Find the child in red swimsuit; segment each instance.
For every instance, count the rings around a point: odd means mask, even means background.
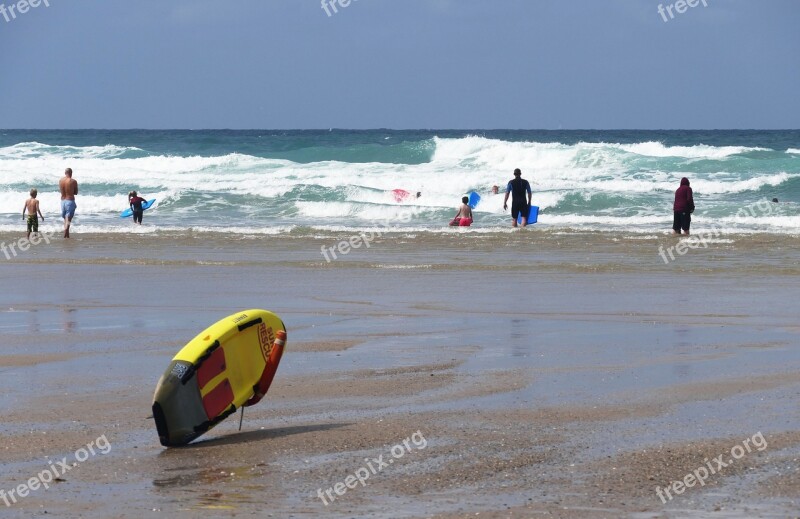
[[[462,204],[459,208],[457,213],[455,217],[449,224],[451,226],[470,226],[473,221],[472,211],[468,204],[469,198],[465,196],[466,197],[462,197]]]

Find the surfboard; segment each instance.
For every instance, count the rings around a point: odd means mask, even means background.
[[[204,330],[188,343],[177,353],[157,384],[152,405],[153,415],[161,444],[168,447],[185,445],[205,433],[241,407],[257,404],[268,391],[278,367],[286,342],[286,329],[280,318],[267,310],[252,309],[236,313],[221,320]]]
[[[130,217],[134,214],[131,208],[129,208],[127,209],[121,213],[120,218],[123,218]],[[156,201],[156,199],[152,199],[143,203],[142,206],[143,210],[145,210],[151,207]]]
[[[468,204],[471,209],[475,209],[481,199],[480,195],[476,192],[472,191],[469,195],[469,199]]]
[[[527,219],[527,224],[534,224],[538,222],[538,217],[539,207],[531,205],[529,211]],[[522,215],[519,215],[517,221],[518,225],[522,223]]]

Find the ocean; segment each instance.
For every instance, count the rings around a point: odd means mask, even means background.
[[[692,227],[730,234],[800,234],[800,131],[592,131],[430,130],[408,131],[380,130],[355,131],[334,129],[287,131],[265,130],[236,131],[217,130],[179,131],[127,130],[0,130],[0,231],[22,231],[21,211],[30,188],[37,187],[46,226],[60,223],[58,180],[69,166],[80,186],[74,233],[220,232],[241,235],[310,235],[376,229],[412,233],[511,233],[509,213],[502,210],[504,187],[518,166],[533,186],[533,203],[541,208],[539,222],[533,229],[542,232],[591,231],[645,235],[662,235],[671,229],[673,194],[683,176],[690,178],[697,206]],[[462,196],[473,190],[482,196],[472,228],[447,228]],[[134,229],[131,220],[119,218],[131,189],[158,203],[145,213],[144,226]],[[394,189],[409,192],[409,197],[397,197]],[[493,185],[499,186],[501,195],[491,195]]]

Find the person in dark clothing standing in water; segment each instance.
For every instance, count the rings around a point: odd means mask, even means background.
[[[684,177],[680,181],[680,186],[676,191],[673,209],[674,213],[673,230],[673,234],[681,234],[682,229],[686,235],[690,234],[689,230],[691,221],[691,214],[695,209],[693,198],[693,193],[688,178]]]
[[[133,218],[134,224],[138,224],[141,225],[142,221],[144,208],[143,208],[142,204],[146,202],[143,198],[139,197],[136,191],[131,191],[129,194],[129,203],[133,214]]]
[[[508,183],[503,208],[507,211],[507,202],[510,194],[512,197],[512,206],[511,213],[513,221],[512,226],[517,228],[517,220],[519,215],[522,215],[521,226],[523,227],[527,226],[527,219],[531,203],[532,193],[530,185],[528,181],[521,178],[521,170],[517,168],[514,172],[515,178]]]

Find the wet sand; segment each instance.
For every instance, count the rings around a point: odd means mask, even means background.
[[[55,241],[0,264],[0,322],[4,343],[0,356],[0,430],[1,490],[10,490],[105,434],[112,450],[81,461],[47,489],[39,488],[7,508],[0,498],[1,517],[318,517],[794,517],[800,509],[800,356],[797,325],[798,245],[788,237],[746,237],[692,251],[666,265],[657,248],[676,244],[673,237],[638,238],[591,234],[563,235],[531,231],[509,235],[387,236],[327,264],[319,248],[334,245],[345,235],[242,238],[218,236],[77,236],[73,242]],[[237,310],[254,307],[273,310],[285,320],[289,331],[288,349],[266,400],[246,410],[241,433],[233,416],[187,448],[161,448],[149,410],[155,384],[177,350],[205,326]],[[655,492],[690,473],[760,432],[767,443],[664,504]],[[380,457],[393,462],[326,505],[318,496]],[[397,459],[390,452],[405,440],[410,447]]]

